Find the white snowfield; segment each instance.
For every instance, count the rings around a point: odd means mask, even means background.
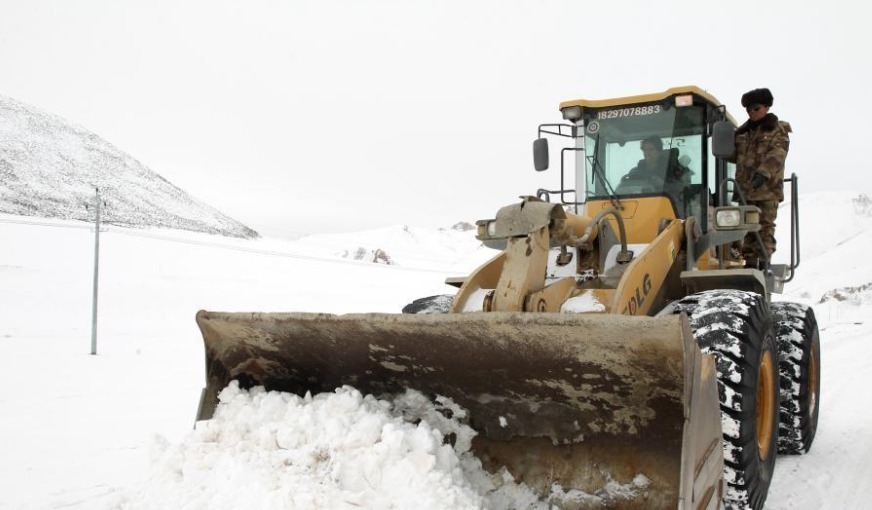
[[[547,509],[566,500],[594,497],[629,498],[648,483],[642,472],[630,486],[609,486],[596,495],[563,492],[555,486],[551,501],[540,501],[507,473],[485,473],[467,446],[471,431],[435,411],[451,402],[430,403],[412,391],[394,402],[380,401],[350,388],[305,397],[228,387],[214,420],[193,424],[204,375],[204,351],[194,317],[198,309],[227,311],[396,312],[417,297],[453,292],[443,278],[465,274],[495,253],[479,247],[472,234],[398,228],[303,241],[230,239],[175,231],[111,229],[101,232],[98,355],[90,356],[94,232],[81,223],[0,216],[0,433],[0,509],[225,509],[248,508],[342,509],[346,508],[497,509]],[[821,331],[822,383],[820,421],[814,445],[808,455],[778,457],[767,509],[872,508],[872,392],[867,391],[872,373],[872,266],[863,254],[872,251],[872,209],[849,192],[804,194],[801,202],[802,260],[796,277],[778,298],[814,305]],[[395,266],[341,258],[359,248],[385,250]],[[787,218],[779,222],[779,259],[788,255]],[[451,446],[442,440],[450,432],[458,438]],[[575,303],[581,312],[592,303]]]

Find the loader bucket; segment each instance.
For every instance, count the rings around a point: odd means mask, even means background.
[[[504,312],[432,315],[371,314],[343,315],[287,313],[222,313],[201,311],[196,315],[206,346],[207,384],[203,392],[197,419],[210,419],[217,404],[218,393],[234,378],[244,387],[256,386],[298,394],[328,392],[347,384],[366,394],[384,396],[415,388],[428,396],[446,395],[469,411],[469,424],[477,431],[472,450],[493,473],[502,467],[546,498],[557,484],[565,492],[576,490],[595,496],[559,502],[559,508],[706,508],[721,498],[723,459],[715,370],[712,358],[701,356],[684,315],[662,317]],[[635,490],[609,491],[617,484]]]

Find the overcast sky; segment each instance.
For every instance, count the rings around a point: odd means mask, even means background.
[[[867,142],[872,31],[858,4],[841,1],[805,3],[785,1],[511,1],[225,1],[151,0],[147,2],[0,0],[0,93],[53,113],[95,132],[184,190],[266,235],[289,236],[318,232],[352,231],[396,224],[439,227],[493,216],[499,207],[559,183],[559,172],[534,173],[530,147],[539,123],[560,121],[558,103],[572,98],[596,99],[661,91],[674,86],[694,84],[717,96],[740,121],[747,119],[739,103],[742,92],[768,86],[776,97],[772,111],[794,128],[787,170],[800,176],[801,191],[850,189],[872,194],[870,156],[861,149]]]

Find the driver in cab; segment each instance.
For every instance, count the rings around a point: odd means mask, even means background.
[[[651,136],[641,141],[640,147],[644,158],[621,179],[622,183],[632,181],[644,183],[655,192],[669,191],[676,191],[688,183],[690,170],[678,161],[677,149],[663,151],[663,142],[659,136]]]

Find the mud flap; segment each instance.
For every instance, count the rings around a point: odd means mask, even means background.
[[[723,458],[715,373],[711,358],[701,356],[684,315],[661,317],[506,312],[432,315],[369,314],[345,315],[282,313],[221,313],[201,311],[196,316],[205,341],[207,382],[197,419],[211,418],[220,391],[234,378],[244,387],[262,385],[267,389],[298,394],[328,392],[347,384],[376,397],[416,389],[429,396],[445,395],[470,411],[470,424],[478,433],[472,449],[491,472],[505,466],[513,476],[547,497],[554,485],[595,495],[610,482],[640,488],[626,499],[600,498],[598,504],[618,508],[703,508],[720,497]],[[589,502],[562,508],[589,508]]]

